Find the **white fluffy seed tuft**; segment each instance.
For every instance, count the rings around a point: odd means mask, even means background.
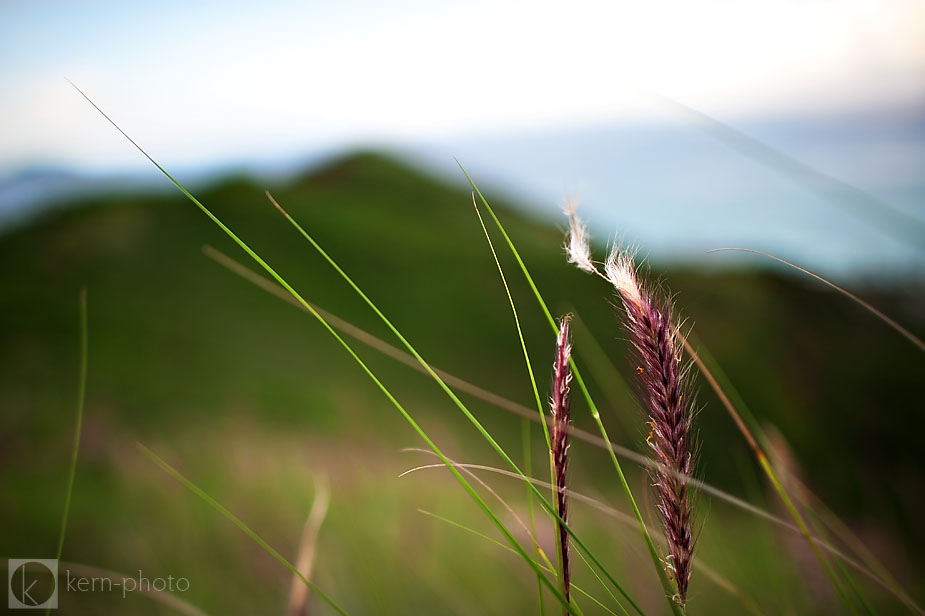
[[[632,252],[625,251],[615,246],[611,252],[605,264],[606,277],[625,301],[630,301],[637,305],[641,305],[641,291],[638,284],[634,262],[634,256]]]
[[[566,206],[564,212],[569,218],[569,236],[565,247],[568,261],[587,273],[599,273],[592,261],[587,227],[576,215],[577,206],[570,201]]]

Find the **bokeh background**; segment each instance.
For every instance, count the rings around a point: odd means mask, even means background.
[[[49,557],[56,551],[74,429],[78,366],[77,290],[88,288],[90,349],[87,405],[63,559],[119,572],[186,576],[192,586],[180,597],[208,613],[285,613],[291,574],[137,451],[136,441],[151,448],[243,519],[286,557],[295,560],[303,525],[320,484],[330,485],[331,505],[319,535],[313,579],[351,613],[449,614],[538,613],[535,580],[516,558],[482,539],[419,512],[423,509],[496,536],[446,470],[398,474],[432,459],[403,449],[423,445],[370,381],[315,322],[215,261],[217,252],[252,264],[67,82],[71,80],[308,298],[338,316],[394,343],[378,320],[265,200],[268,188],[357,281],[433,364],[530,408],[532,395],[510,310],[457,159],[493,203],[555,313],[577,314],[576,350],[614,441],[644,453],[645,420],[626,384],[633,376],[608,288],[563,263],[563,203],[578,200],[602,258],[613,241],[636,245],[742,403],[772,435],[777,462],[808,484],[920,604],[925,598],[919,554],[925,547],[922,354],[912,343],[822,284],[756,255],[706,251],[736,245],[775,253],[847,287],[922,337],[925,326],[925,11],[918,2],[479,3],[145,3],[0,2],[0,411],[0,555]],[[695,573],[688,613],[742,613],[745,595],[766,614],[840,613],[844,611],[806,547],[776,526],[706,495],[699,500],[700,559],[725,577],[734,593]],[[499,467],[500,462],[432,381],[360,344],[360,353],[443,448],[457,460]],[[777,515],[785,515],[733,424],[707,385],[698,381],[702,479]],[[642,544],[631,528],[578,505],[573,523],[652,615],[666,609]],[[515,263],[499,245],[543,396],[554,339]],[[628,512],[606,454],[582,443],[572,448],[574,488]],[[172,608],[143,597],[64,593],[63,613],[176,613]],[[518,459],[523,459],[521,418],[468,397],[472,410]],[[895,598],[857,573],[854,580],[878,613],[909,613]],[[523,487],[508,479],[483,475],[525,520],[529,510]],[[543,478],[543,438],[535,424],[530,434],[533,474]],[[632,484],[649,511],[647,477],[628,462]],[[576,403],[576,425],[593,428],[586,407]],[[603,597],[587,569],[576,580]],[[547,521],[538,520],[541,541],[552,540]],[[311,614],[329,608],[311,599]]]

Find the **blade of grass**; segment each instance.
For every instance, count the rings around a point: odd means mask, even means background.
[[[907,607],[918,614],[925,613],[900,586],[890,573],[876,557],[826,505],[812,490],[797,477],[791,475],[786,478],[795,486],[797,498],[805,508],[817,517],[845,543],[863,562],[866,567],[846,557],[832,547],[832,543],[815,538],[820,547],[835,556],[841,561],[873,580]],[[769,449],[769,442],[764,430],[722,368],[704,344],[692,332],[687,336],[697,346],[700,357],[709,368],[718,385],[727,395],[732,405],[741,415],[743,422],[755,435],[757,440],[765,449]]]
[[[472,192],[472,202],[482,230],[487,242],[506,294],[513,317],[524,359],[525,364],[530,380],[538,412],[542,425],[547,447],[549,462],[548,466],[551,484],[555,485],[555,471],[553,455],[553,450],[549,428],[546,419],[546,414],[538,390],[535,377],[516,306],[510,291],[509,286],[490,235],[475,200],[475,194]],[[565,555],[563,554],[561,542],[557,547],[557,553],[558,571],[563,572]],[[563,585],[563,594],[566,590],[566,583],[564,575],[560,573],[561,581]],[[558,497],[554,486],[552,490],[553,501]]]
[[[595,382],[608,400],[613,411],[612,416],[618,423],[617,430],[627,434],[629,414],[624,418],[617,410],[623,408],[628,408],[638,412],[638,403],[621,373],[599,342],[581,318],[578,312],[574,307],[570,307],[569,311],[573,316],[573,329],[577,344],[575,348],[580,348],[583,359],[582,365],[588,368],[592,381]],[[638,414],[634,419],[638,419]]]
[[[434,513],[421,509],[417,509],[420,513],[457,528],[489,542],[505,550],[512,551],[510,547],[478,531],[459,523]],[[604,604],[589,593],[574,585],[570,587],[580,594],[584,595],[608,613],[614,616],[619,616]],[[627,614],[624,608],[622,613]],[[547,570],[552,571],[547,566]],[[546,567],[544,564],[539,566]]]
[[[490,248],[510,305],[532,390],[535,400],[547,447],[551,454],[551,445],[550,434],[531,363],[516,308],[493,245],[475,202],[475,197],[473,193],[472,198],[476,213]],[[532,466],[530,462],[529,424],[525,417],[523,421],[525,467],[529,473]],[[531,527],[531,536],[536,547],[535,521],[533,507],[534,503],[532,491],[526,485]],[[545,614],[542,595],[542,587],[539,591],[539,600],[541,613]],[[550,456],[549,470],[551,477],[553,472],[552,460]],[[559,572],[562,566],[560,553],[559,557]]]
[[[79,335],[80,361],[76,417],[73,444],[59,535],[59,539],[56,552],[56,560],[60,560],[62,555],[67,526],[79,452],[86,395],[86,386],[88,366],[88,321],[87,290],[84,286],[79,292]],[[50,614],[50,606],[46,611],[46,616]]]
[[[357,340],[421,373],[426,374],[426,370],[409,354],[320,308],[313,305],[316,310],[336,328]],[[501,409],[538,423],[536,412],[518,403],[488,391],[438,368],[432,367],[445,382],[455,388]],[[715,497],[745,512],[799,534],[799,527],[767,511],[698,479],[687,478],[691,486],[698,490]],[[218,263],[268,292],[307,312],[292,296],[281,287],[262,277],[210,246],[204,246],[204,253]],[[905,599],[870,570],[849,558],[829,544],[817,541],[820,547],[870,578],[909,605],[911,600]],[[619,457],[646,466],[657,464],[649,458],[611,441],[610,445]],[[569,435],[605,450],[607,446],[601,437],[570,425]],[[737,396],[734,387],[723,385],[732,399]],[[719,379],[722,374],[714,364],[711,368]],[[747,408],[736,404],[747,420],[750,416],[744,412]],[[704,357],[709,357],[705,348],[701,347],[700,354]]]
[[[710,370],[683,334],[676,331],[686,351],[708,382],[732,417],[749,446],[752,450],[764,472],[816,557],[829,580],[843,602],[852,613],[856,613],[854,605],[835,573],[814,539],[803,517],[793,502],[788,492],[770,463],[765,453],[727,396]]]
[[[451,464],[469,477],[470,477],[501,504],[508,513],[520,526],[524,533],[529,534],[530,530],[513,508],[487,483],[465,465],[459,463],[454,460],[450,459]],[[555,569],[543,550],[537,545],[538,556],[537,561],[545,563],[545,566],[556,575]],[[432,451],[419,448],[404,448],[401,452],[419,452],[434,455]],[[403,477],[409,473],[406,472],[399,475],[399,478]],[[441,468],[446,468],[440,463]]]
[[[466,467],[451,459],[450,461],[453,466],[470,477],[481,486],[493,497],[498,501],[518,524],[525,533],[530,534],[531,531],[511,506],[505,501],[501,495],[477,475]],[[542,559],[545,569],[551,572],[553,576],[558,576],[557,572],[543,550],[535,543],[534,545],[536,549],[538,562]],[[418,448],[408,448],[401,450],[404,452],[412,451],[423,452],[431,455],[435,455],[431,451]],[[578,607],[574,606],[577,612],[581,613]],[[407,473],[403,473],[398,477],[403,477]],[[532,498],[532,492],[529,497]]]
[[[580,551],[573,552],[580,558],[582,562],[608,594],[611,599],[625,614],[626,612],[624,607],[610,588],[600,576],[596,570]],[[575,588],[574,583],[570,586],[574,590]],[[599,605],[601,605],[600,601],[594,600]]]
[[[308,579],[292,564],[239,518],[161,458],[151,450],[140,443],[135,443],[140,452],[152,462],[235,525],[266,552],[295,575],[320,598],[342,616],[347,616],[346,612],[325,593]]]
[[[543,403],[539,394],[533,369],[525,341],[516,306],[494,246],[475,200],[474,192],[471,199],[482,230],[487,241],[506,294],[512,313],[519,340],[537,408],[541,420],[547,448],[551,449],[550,433],[546,420]]]
[[[912,611],[923,614],[923,612],[902,588],[889,571],[855,534],[811,491],[795,477],[791,477],[797,488],[797,495],[803,505],[812,511],[814,515],[818,517],[822,525],[826,527],[858,556],[871,571],[876,573],[879,578],[868,575],[894,594],[896,598]]]
[[[798,497],[805,494],[806,500],[801,501],[803,505],[816,516],[820,516],[820,508],[829,514],[821,519],[828,519],[828,524],[854,551],[864,562],[866,567],[832,547],[830,543],[813,536],[812,541],[820,547],[871,579],[891,594],[908,608],[916,613],[925,615],[925,611],[904,591],[886,569],[827,507],[822,500],[797,478],[791,476],[787,478],[796,484]],[[740,430],[750,431],[757,436],[748,442],[754,451],[754,441],[760,441],[764,447],[768,447],[768,440],[761,426],[713,356],[709,352],[705,345],[691,333],[689,337],[695,341],[699,349],[698,358],[706,368],[705,376],[714,381],[711,386],[729,411]],[[862,603],[870,605],[866,599],[862,598]]]
[[[823,283],[847,297],[865,309],[911,342],[922,351],[925,351],[925,343],[907,329],[875,307],[851,292],[821,276],[811,271],[786,260],[771,254],[757,250],[742,248],[720,248],[707,251],[708,253],[727,252],[744,252],[764,256],[801,272]]]
[[[523,455],[524,459],[524,468],[526,473],[532,474],[531,439],[531,426],[530,421],[526,418],[522,418],[521,422]],[[540,549],[537,539],[533,493],[526,487],[526,495],[528,507],[529,523],[529,531],[534,550],[534,556],[535,560],[539,561],[540,555]],[[545,616],[545,609],[543,592],[541,580],[537,576],[537,582],[538,604],[541,616]]]
[[[414,357],[403,351],[326,311],[314,305],[316,311],[334,327],[358,341],[386,355],[423,374],[428,374]],[[538,423],[539,419],[536,412],[518,403],[488,391],[438,368],[432,367],[445,382],[455,388],[501,409]],[[280,286],[266,279],[210,246],[205,246],[203,250],[208,257],[257,286],[307,313],[312,314]],[[800,529],[795,525],[765,510],[696,478],[687,478],[691,487],[715,497],[745,512],[800,535]],[[908,597],[882,580],[874,573],[827,543],[815,539],[821,548],[863,574],[892,593],[915,612],[923,613]],[[649,458],[611,441],[609,446],[622,458],[646,466],[657,464]],[[602,438],[574,426],[569,426],[569,435],[605,450],[607,445]],[[732,399],[737,396],[734,387],[723,385]],[[718,378],[722,378],[722,373],[715,364],[712,369]],[[700,354],[709,358],[705,348],[701,347]],[[744,412],[747,407],[736,405]]]
[[[277,209],[345,281],[391,331],[420,364],[495,451],[516,473],[526,478],[521,469],[457,396],[378,307],[352,279],[327,253],[301,225],[267,192],[267,197]],[[528,483],[543,508],[558,520],[574,540],[576,545],[583,550],[621,594],[642,614],[642,610],[617,580],[611,576],[602,563],[558,514],[555,508],[533,485]],[[560,590],[556,595],[565,599]]]
[[[842,561],[835,559],[834,564],[837,573],[841,576],[849,590],[861,607],[864,613],[868,616],[875,616],[876,612],[863,594],[850,572]],[[824,540],[830,541],[822,526],[820,521],[813,511],[809,510],[807,515],[811,529],[815,536],[819,537]],[[786,475],[786,469],[781,468],[781,474]],[[798,488],[794,488],[795,492],[798,492]],[[788,475],[788,480],[793,476]]]
[[[526,552],[468,482],[447,461],[442,452],[386,387],[356,353],[353,349],[295,289],[242,240],[151,157],[135,142],[84,93],[72,83],[74,88],[178,189],[243,250],[298,301],[302,307],[311,313],[348,353],[366,374],[395,407],[414,430],[445,463],[461,485],[496,526],[529,566],[539,572],[532,560]],[[542,581],[568,610],[568,604],[558,588],[543,575]]]
[[[866,222],[921,250],[925,249],[925,226],[921,220],[902,211],[859,188],[815,169],[791,156],[760,141],[749,135],[702,112],[654,91],[647,90],[647,94],[679,112],[712,138],[759,164],[778,173],[805,189],[835,203]]]
[[[572,357],[570,361],[574,379],[586,400],[593,418],[609,451],[611,459],[623,490],[629,500],[664,592],[673,612],[677,616],[684,616],[684,609],[673,599],[677,589],[669,578],[627,481],[625,475],[613,449],[597,408]],[[461,164],[457,161],[461,170],[484,206],[492,218],[514,256],[554,332],[558,333],[558,328],[554,319],[518,251],[492,208]]]
[[[797,495],[804,507],[818,517],[845,542],[864,563],[865,567],[833,548],[831,544],[814,536],[814,540],[820,547],[869,578],[891,594],[908,608],[916,613],[925,615],[925,611],[915,603],[877,559],[834,513],[797,477],[791,475],[787,477],[795,486]],[[687,337],[697,345],[699,357],[708,368],[710,373],[737,413],[731,415],[739,429],[750,430],[765,449],[769,449],[769,441],[764,430],[721,367],[703,343],[691,332]],[[799,531],[797,527],[791,529]]]
[[[756,615],[761,616],[762,612],[751,598],[706,563],[701,558],[694,562],[695,569],[704,575],[720,588],[724,590],[741,602],[746,610]],[[578,492],[570,491],[570,497],[585,504],[631,528],[637,528],[637,523],[633,517],[598,500]],[[519,479],[517,475],[504,469],[484,465],[464,463],[456,463],[457,467],[471,470],[489,472],[512,478]],[[418,471],[443,468],[443,464],[430,464],[416,467],[403,472],[400,476],[405,476]],[[545,488],[552,485],[544,481],[532,477],[528,480],[537,485]],[[412,447],[409,451],[415,451],[433,455],[429,451]],[[662,534],[656,534],[656,539],[663,540]]]

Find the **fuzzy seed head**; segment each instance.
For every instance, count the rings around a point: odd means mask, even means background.
[[[642,303],[642,294],[637,277],[634,262],[634,255],[615,246],[606,261],[605,268],[606,277],[619,293],[624,302],[630,302],[639,307]]]
[[[686,601],[695,541],[692,526],[693,504],[686,478],[693,474],[696,445],[692,431],[693,413],[688,371],[683,362],[670,301],[656,296],[648,285],[640,281],[630,253],[615,250],[607,261],[605,269],[608,279],[619,293],[623,306],[624,324],[633,352],[633,363],[636,367],[636,383],[641,400],[649,415],[647,423],[650,432],[646,442],[654,459],[661,465],[652,471],[653,483],[658,497],[657,504],[667,542],[668,552],[665,562],[677,587],[676,601],[683,606]]]
[[[576,216],[577,205],[569,201],[564,211],[569,218],[569,233],[567,242],[565,246],[568,262],[574,264],[580,269],[589,273],[597,273],[597,269],[592,262],[587,226]]]
[[[572,374],[570,368],[571,344],[569,336],[569,316],[559,320],[559,335],[557,339],[556,352],[553,366],[552,389],[550,401],[550,412],[552,416],[551,443],[551,454],[555,476],[557,513],[561,519],[567,523],[568,513],[568,494],[567,483],[569,444],[569,436],[568,429],[571,417],[569,397]],[[563,592],[567,602],[570,598],[569,534],[561,522],[557,522],[558,532],[558,550],[561,560]]]

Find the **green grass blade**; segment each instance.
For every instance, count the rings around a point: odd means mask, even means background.
[[[555,486],[555,471],[550,434],[543,405],[538,390],[535,377],[516,306],[492,240],[477,204],[474,192],[471,199],[482,230],[491,252],[511,309],[523,355],[526,368],[529,376],[546,442],[549,461],[548,467],[550,476],[550,485]],[[557,555],[558,571],[563,571],[565,554],[564,556],[561,543],[557,542]],[[552,500],[556,500],[556,488],[552,487]],[[563,594],[565,591],[565,580],[561,579]]]
[[[739,410],[735,407],[711,370],[683,334],[679,336],[686,351],[716,394],[736,424],[757,459],[759,464],[813,553],[840,599],[852,614],[856,613],[855,606],[812,534],[805,520],[771,464],[763,448],[759,445],[753,432],[746,424]],[[750,423],[756,424],[754,417],[749,414]],[[761,434],[760,428],[756,425],[757,433]]]
[[[428,373],[413,356],[316,306],[316,310],[337,329],[354,339],[423,374]],[[892,594],[915,613],[925,614],[897,585],[890,575],[868,555],[863,557],[869,568],[849,557],[828,543],[816,539],[817,544],[827,552],[866,576]],[[529,420],[539,422],[534,410],[480,388],[434,366],[435,371],[450,385],[490,404]],[[310,314],[288,291],[252,271],[214,248],[205,246],[204,253],[219,264],[275,296],[284,300]],[[764,521],[772,523],[797,534],[802,534],[797,526],[746,501],[702,481],[692,478],[689,485]],[[620,457],[644,466],[653,464],[652,460],[634,451],[611,442],[610,445]],[[608,447],[600,437],[573,427],[571,435],[603,450]],[[834,526],[835,532],[858,552],[857,538],[850,535],[850,531]],[[823,504],[815,497],[814,511],[818,513]],[[826,523],[831,527],[838,522],[831,514]],[[745,607],[752,613],[758,613],[750,601]],[[736,397],[734,388],[729,391],[730,397]]]
[[[79,452],[86,395],[86,386],[88,367],[88,320],[87,291],[85,287],[80,290],[79,299],[79,334],[80,362],[76,416],[74,437],[63,510],[56,553],[56,561],[61,559],[66,532]],[[46,616],[50,613],[50,607],[46,611]]]
[[[825,557],[817,545],[804,519],[790,497],[763,451],[759,451],[758,455],[760,464],[776,492],[777,492],[791,516],[794,520],[813,552],[842,601],[852,614],[856,614],[856,608]]]
[[[535,376],[527,348],[516,306],[514,301],[502,267],[498,258],[495,248],[478,207],[473,192],[473,205],[483,232],[487,241],[503,285],[511,309],[523,355],[537,407],[538,413],[541,418],[547,448],[551,450],[551,441],[543,404],[539,394]]]
[[[485,540],[505,550],[512,551],[509,547],[498,541],[478,531],[459,523],[434,513],[422,509],[418,509],[419,512]],[[614,616],[619,616],[603,603],[588,592],[572,584],[571,588],[580,594],[588,598],[608,613]],[[625,616],[629,616],[625,609],[615,597],[611,595]],[[540,564],[539,566],[549,569],[544,565]],[[585,561],[590,569],[591,566]]]
[[[822,526],[826,527],[851,549],[863,562],[866,567],[846,558],[838,552],[834,554],[840,562],[852,567],[883,587],[910,610],[921,615],[925,615],[924,611],[916,604],[879,560],[851,529],[846,526],[826,505],[803,484],[798,483],[797,494],[801,499],[801,503],[819,519]],[[831,552],[828,543],[823,542],[820,546]],[[797,480],[792,476],[790,480]]]
[[[88,97],[76,85],[71,84],[83,97],[193,203],[273,278],[295,298],[304,309],[311,313],[348,353],[426,443],[441,459],[457,480],[476,502],[510,543],[517,553],[537,572],[541,572],[523,548],[472,487],[452,465],[442,452],[353,349],[301,295],[267,263],[162,167],[155,161]],[[570,609],[564,597],[557,587],[543,575],[541,579],[566,609]],[[428,370],[433,373],[428,364]]]
[[[925,342],[899,323],[869,303],[853,293],[818,274],[784,259],[768,253],[756,250],[744,248],[720,248],[707,251],[711,253],[733,251],[757,254],[771,259],[792,268],[813,278],[828,286],[856,303],[911,342],[921,351],[925,351]]]
[[[812,536],[802,528],[796,518],[797,529],[812,546],[818,546],[871,579],[911,610],[919,614],[925,614],[925,610],[915,603],[880,562],[807,486],[801,484],[797,494],[805,493],[807,497],[802,503],[806,509],[822,519],[821,513],[827,513],[829,527],[833,529],[845,543],[851,546],[856,555],[864,561],[864,565],[848,557],[832,547],[831,543]],[[698,347],[695,352],[690,344],[686,343],[687,350],[695,362],[700,361],[699,367],[731,416],[756,456],[762,447],[767,448],[769,441],[759,422],[704,343],[691,332],[688,337]],[[783,501],[790,497],[778,493]],[[867,604],[866,599],[861,598],[862,604]],[[761,463],[764,473],[769,473]]]
[[[590,411],[605,442],[622,488],[630,503],[667,599],[675,616],[684,616],[684,609],[672,598],[676,593],[676,588],[669,578],[624,474],[623,470],[611,445],[611,441],[601,420],[599,411],[590,394],[578,369],[573,357],[570,361],[574,378],[588,403]],[[483,205],[489,213],[504,238],[521,269],[552,329],[558,335],[558,328],[553,317],[518,251],[492,208],[461,164],[459,166]]]
[[[847,567],[841,560],[835,559],[833,562],[835,569],[844,581],[851,594],[860,606],[863,612],[867,616],[876,616],[876,612],[872,606],[864,596],[856,582]],[[820,517],[812,510],[808,508],[807,513],[808,522],[811,526],[814,535],[826,541],[831,541],[830,537],[826,534],[821,522]]]
[[[532,492],[529,488],[525,488],[528,508],[530,537],[534,548],[534,560],[539,561],[540,553],[536,530],[534,501]],[[528,419],[522,417],[521,421],[522,433],[522,442],[524,462],[524,468],[527,474],[532,474],[532,462],[530,437],[531,431],[531,425]],[[537,578],[538,605],[541,616],[545,616],[545,611],[544,598],[542,584],[538,573]]]
[[[262,548],[266,552],[296,576],[322,600],[343,616],[347,616],[347,613],[319,588],[309,580],[293,565],[277,551],[273,548],[245,523],[213,498],[148,448],[137,442],[138,448],[142,454],[210,506],[231,522]]]
[[[294,227],[365,302],[399,340],[454,403],[499,456],[526,482],[526,477],[514,460],[504,450],[445,382],[376,305],[298,222],[294,219],[267,193],[268,197],[273,204]],[[578,547],[582,549],[620,593],[630,602],[639,613],[643,614],[642,610],[618,581],[610,574],[599,560],[580,538],[558,514],[553,506],[539,491],[535,486],[529,484],[531,489],[544,509],[563,525]],[[556,591],[557,596],[564,598],[561,591]]]
[[[590,330],[574,307],[570,307],[569,311],[572,315],[572,329],[576,344],[582,358],[582,365],[586,367],[590,375],[589,380],[595,383],[608,401],[613,412],[612,416],[618,423],[617,430],[623,433],[632,433],[630,426],[638,423],[640,415],[638,399],[634,396],[629,385],[602,346],[598,339]],[[621,414],[620,409],[628,409],[628,412]]]
[[[584,555],[580,552],[576,551],[575,553],[579,556],[583,563],[597,580],[606,590],[611,599],[622,609],[624,609],[620,602],[610,589],[604,582],[596,571],[586,559]]]
[[[721,589],[742,603],[744,609],[757,616],[762,616],[762,612],[754,601],[731,582],[707,564],[703,558],[699,558],[694,563],[695,570],[703,575]],[[638,531],[638,525],[632,516],[591,497],[575,491],[571,491],[570,496],[573,500],[582,503],[622,524]],[[469,471],[469,475],[484,484],[473,471],[480,471],[493,473],[513,479],[520,480],[518,476],[510,471],[499,468],[477,464],[454,462],[455,467]],[[411,473],[431,469],[444,469],[444,464],[430,464],[416,467],[405,471],[399,476],[405,476]],[[550,487],[551,483],[532,477],[528,479],[536,485],[546,488]],[[664,536],[656,535],[657,539],[664,542]],[[843,559],[846,564],[853,564],[849,559]],[[425,453],[431,453],[422,449],[413,449]],[[580,557],[584,560],[580,552],[575,551]]]

